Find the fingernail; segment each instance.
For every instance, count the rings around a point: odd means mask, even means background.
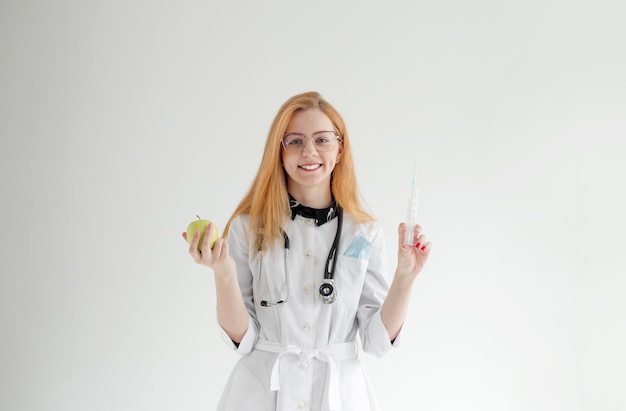
[[[423,251],[427,248],[424,246],[420,248],[422,249],[420,250],[424,250]]]
[[[419,241],[416,245],[416,248],[420,248],[420,244]]]

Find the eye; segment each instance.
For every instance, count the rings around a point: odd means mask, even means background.
[[[292,146],[294,147],[303,146],[305,141],[305,138],[300,136],[287,136],[285,139],[287,146]]]
[[[332,144],[332,141],[333,143],[335,137],[334,133],[330,132],[322,132],[317,134],[316,134],[314,138],[315,144],[325,145]]]

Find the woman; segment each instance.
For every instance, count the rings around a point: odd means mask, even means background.
[[[403,223],[398,226],[398,262],[391,286],[387,282],[385,240],[380,225],[360,207],[349,138],[344,122],[336,110],[316,92],[293,96],[281,107],[271,127],[257,176],[225,228],[223,236],[210,248],[208,234],[198,250],[199,232],[192,239],[189,251],[195,261],[213,269],[216,283],[218,319],[225,342],[242,356],[233,370],[219,403],[218,410],[347,410],[362,411],[378,409],[367,379],[358,359],[357,332],[364,351],[380,357],[395,345],[406,315],[412,283],[427,261],[431,246],[417,225],[415,229],[413,245],[402,244],[406,228]]]

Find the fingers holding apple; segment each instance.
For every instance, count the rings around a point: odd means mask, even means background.
[[[201,251],[206,239],[208,243],[208,247],[212,249],[214,246],[218,238],[218,232],[216,226],[209,220],[205,220],[197,216],[199,220],[192,221],[188,226],[183,236],[192,248],[192,250],[196,248]],[[194,243],[196,247],[193,247]]]
[[[203,220],[198,216],[198,220],[191,222],[188,226],[186,231],[182,233],[182,237],[189,243],[189,252],[195,262],[213,269],[216,275],[230,275],[235,273],[235,262],[229,254],[228,247],[228,243],[222,238],[218,238],[218,232],[216,226],[209,220]]]

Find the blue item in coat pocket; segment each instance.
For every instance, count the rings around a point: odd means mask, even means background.
[[[372,251],[374,247],[370,242],[360,235],[359,234],[348,248],[344,254],[344,256],[349,257],[361,259],[366,259]]]

